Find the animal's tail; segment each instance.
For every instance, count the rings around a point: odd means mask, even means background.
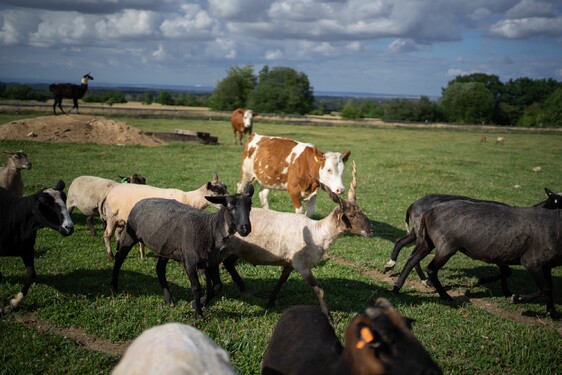
[[[412,208],[412,205],[410,205],[407,210],[406,212],[405,219],[405,226],[407,234],[410,234],[411,230],[409,226],[409,221]]]

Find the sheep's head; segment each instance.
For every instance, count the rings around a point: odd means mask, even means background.
[[[20,150],[19,151],[13,152],[8,151],[4,153],[8,156],[8,164],[13,168],[19,170],[24,169],[28,170],[32,168],[32,164],[28,158],[27,154]]]
[[[227,195],[228,193],[227,189],[227,185],[219,181],[219,178],[217,173],[215,172],[212,177],[211,181],[207,182],[206,187],[207,191],[206,195],[215,196],[223,195]]]
[[[348,194],[349,202],[339,196],[322,183],[316,178],[310,174],[309,175],[319,186],[322,190],[326,191],[332,200],[339,205],[338,220],[345,225],[346,231],[366,237],[371,237],[373,234],[373,227],[371,222],[358,205],[356,201],[356,187],[357,183],[356,174],[356,166],[353,160],[352,179]]]

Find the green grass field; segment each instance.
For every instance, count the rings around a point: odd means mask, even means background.
[[[327,253],[331,257],[313,271],[323,287],[340,336],[349,320],[380,296],[388,298],[402,314],[414,319],[414,333],[446,373],[486,373],[548,374],[562,373],[562,323],[545,318],[518,322],[504,316],[520,316],[525,311],[545,312],[544,300],[525,305],[511,305],[501,292],[499,285],[473,286],[478,277],[496,272],[496,267],[471,260],[461,254],[454,256],[440,273],[441,283],[461,293],[470,288],[473,295],[498,307],[499,312],[493,313],[460,299],[454,303],[444,303],[433,290],[420,291],[406,285],[399,297],[390,294],[391,284],[369,276],[371,270],[381,271],[392,250],[394,240],[404,234],[404,215],[408,205],[421,196],[435,192],[466,195],[518,205],[534,204],[545,198],[544,187],[562,192],[562,136],[557,134],[519,133],[501,133],[508,141],[498,146],[493,141],[498,134],[481,130],[422,130],[268,124],[257,122],[253,130],[261,134],[285,136],[316,144],[323,152],[352,150],[351,159],[356,161],[358,178],[357,201],[375,225],[375,237],[342,236]],[[164,306],[155,272],[155,256],[149,251],[147,260],[141,261],[137,250],[130,253],[121,270],[119,295],[112,297],[108,286],[113,265],[106,258],[102,237],[90,237],[83,215],[76,211],[72,214],[77,228],[72,236],[65,238],[50,230],[40,230],[36,245],[37,280],[19,310],[0,319],[0,374],[109,373],[120,358],[92,350],[67,337],[22,326],[17,320],[31,312],[58,328],[75,328],[106,341],[123,342],[132,340],[148,327],[174,320],[195,326],[228,351],[239,374],[258,374],[270,334],[281,312],[295,304],[318,304],[314,292],[294,273],[280,292],[275,309],[265,309],[265,300],[280,274],[278,267],[255,267],[241,263],[238,268],[251,294],[241,296],[227,273],[221,270],[225,292],[204,310],[204,319],[196,320],[190,306],[191,294],[188,281],[180,265],[174,262],[168,265],[168,276],[176,307]],[[166,131],[178,128],[205,131],[219,138],[220,144],[212,146],[195,143],[177,143],[154,147],[0,141],[0,150],[25,150],[33,163],[33,169],[23,172],[27,195],[62,178],[68,184],[79,175],[92,175],[116,179],[118,174],[142,173],[151,185],[193,190],[209,180],[215,170],[233,193],[236,189],[242,148],[232,144],[232,131],[227,121],[118,118],[145,131]],[[20,290],[25,273],[21,258],[0,258],[0,303],[4,304]],[[514,291],[529,292],[536,289],[523,267],[515,267],[510,283]],[[275,191],[270,196],[271,208],[282,211],[293,211],[287,192]],[[562,267],[553,271],[556,307],[562,312]],[[334,206],[324,193],[318,192],[316,219],[326,216]],[[401,255],[395,270],[400,270],[412,249],[407,247]],[[0,114],[0,124],[23,116]],[[344,180],[347,186],[352,173],[346,168]],[[488,135],[488,143],[480,143],[480,134]],[[542,174],[531,171],[534,166],[541,166]],[[418,278],[413,272],[409,280],[415,284]],[[257,193],[253,203],[259,208]],[[101,224],[98,219],[95,226],[101,231]]]

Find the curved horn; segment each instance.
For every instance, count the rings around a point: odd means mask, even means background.
[[[354,160],[352,163],[352,179],[350,183],[350,187],[348,193],[348,201],[351,202],[355,202],[356,200],[356,187],[357,183],[356,174],[356,165]]]
[[[210,180],[214,183],[218,182],[219,180],[219,178],[217,172],[214,172],[213,177],[212,175],[212,180]]]
[[[310,177],[314,180],[315,183],[319,185],[319,187],[326,191],[332,200],[336,203],[341,206],[343,202],[343,201],[338,195],[331,191],[331,189],[318,180],[318,179],[309,173],[308,173]]]

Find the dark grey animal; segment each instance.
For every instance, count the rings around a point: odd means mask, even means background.
[[[95,79],[88,73],[83,76],[80,85],[68,83],[50,84],[49,89],[52,93],[54,98],[53,109],[54,114],[56,115],[56,106],[58,106],[63,114],[65,113],[62,107],[62,102],[63,98],[69,99],[73,99],[73,106],[66,114],[70,113],[75,107],[78,114],[78,99],[81,99],[85,94],[88,88],[88,81]]]
[[[44,189],[32,195],[24,197],[18,197],[12,192],[0,187],[0,246],[0,256],[19,256],[23,260],[27,273],[22,289],[10,302],[9,306],[3,309],[0,305],[0,313],[7,313],[19,306],[26,295],[36,276],[34,261],[34,247],[37,230],[47,227],[56,230],[63,236],[70,236],[74,230],[74,226],[65,204],[64,183],[61,179],[54,188]]]
[[[340,342],[332,326],[321,309],[315,306],[296,306],[285,311],[281,316],[273,332],[262,365],[262,374],[273,375],[285,374],[336,375],[359,374],[363,375],[378,374],[442,374],[441,370],[412,333],[409,320],[403,318],[386,299],[378,298],[375,308],[368,308],[365,312],[354,317],[345,330],[345,348]]]
[[[394,248],[389,261],[385,264],[383,272],[385,273],[393,269],[396,263],[397,258],[402,248],[415,242],[419,234],[420,223],[423,213],[441,203],[456,200],[462,200],[474,202],[486,202],[506,206],[506,204],[499,202],[481,200],[459,195],[437,194],[429,194],[417,200],[409,206],[406,213],[405,222],[407,233],[395,241]],[[544,189],[547,195],[547,199],[534,205],[534,207],[541,207],[547,209],[562,209],[562,195],[553,192],[547,188]],[[419,277],[425,285],[429,285],[426,277],[419,264],[415,264],[415,269]],[[501,276],[481,279],[478,283],[485,283],[499,279]],[[511,270],[500,267],[500,271],[508,276],[511,274]],[[411,220],[412,226],[411,230],[409,223]]]
[[[427,267],[428,276],[441,298],[451,300],[438,279],[437,273],[456,252],[460,251],[471,258],[498,265],[502,271],[502,289],[506,296],[512,296],[512,303],[524,303],[540,296],[546,297],[547,314],[554,319],[560,318],[553,303],[551,269],[562,264],[562,210],[548,210],[538,207],[523,207],[503,206],[491,203],[462,201],[444,202],[429,210],[423,215],[415,248],[394,286],[393,293],[398,294],[412,268],[435,248],[435,256]],[[507,285],[504,274],[509,265],[521,265],[525,267],[539,288],[537,292],[527,295],[512,295]]]
[[[219,266],[221,259],[220,251],[225,245],[228,239],[236,233],[246,237],[251,231],[250,214],[254,186],[249,185],[245,192],[241,194],[205,197],[210,203],[223,205],[218,211],[213,213],[195,208],[170,199],[154,198],[144,199],[135,204],[128,217],[127,224],[119,240],[110,287],[113,293],[117,293],[119,271],[128,253],[135,244],[141,242],[151,249],[158,255],[156,270],[166,304],[173,304],[166,278],[166,266],[170,258],[182,263],[190,281],[194,299],[193,304],[196,316],[202,317],[202,304],[207,305],[211,299],[222,287],[219,275]],[[207,290],[206,295],[202,298],[198,274],[198,270],[205,270]]]
[[[15,193],[19,197],[23,196],[24,185],[21,173],[21,170],[25,169],[28,170],[32,168],[32,164],[29,159],[26,153],[20,150],[16,152],[4,152],[8,157],[6,166],[0,168],[0,186]]]

